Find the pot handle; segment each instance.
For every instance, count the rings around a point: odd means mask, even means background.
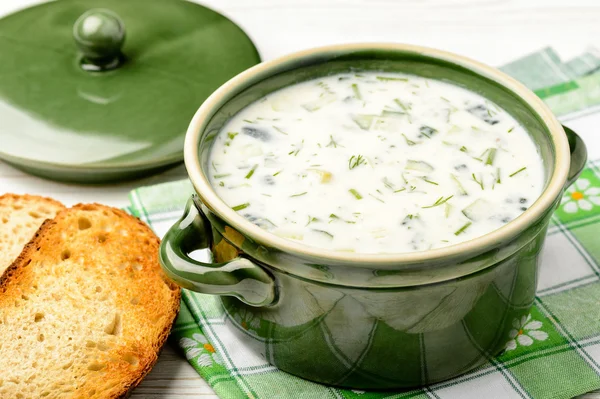
[[[569,173],[565,187],[568,187],[575,182],[581,173],[585,166],[587,161],[587,149],[585,144],[581,137],[568,127],[562,126],[567,136],[569,144],[571,157]]]
[[[268,306],[275,301],[276,294],[275,281],[264,269],[245,258],[239,257],[223,263],[208,263],[197,261],[189,256],[193,251],[210,249],[211,240],[210,223],[197,205],[197,198],[194,194],[188,201],[182,217],[172,226],[164,237],[160,246],[159,257],[162,268],[169,278],[182,287],[194,291],[205,294],[233,296],[245,303],[252,306]]]

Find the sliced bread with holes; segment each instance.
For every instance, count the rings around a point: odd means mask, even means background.
[[[5,194],[0,197],[0,275],[4,272],[22,251],[23,247],[27,244],[44,221],[44,220],[54,218],[57,213],[65,208],[63,204],[52,199],[33,195],[25,195]]]
[[[16,260],[0,279],[0,398],[125,398],[150,370],[157,360],[158,354],[166,340],[179,308],[180,289],[167,279],[159,266],[158,257],[159,240],[143,222],[119,210],[96,204],[76,206],[60,212],[55,218],[44,223]]]

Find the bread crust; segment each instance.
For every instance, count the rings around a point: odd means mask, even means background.
[[[155,328],[139,328],[130,336],[124,337],[133,331],[123,329],[123,345],[119,340],[115,348],[107,351],[102,370],[107,371],[100,377],[94,374],[100,371],[82,371],[84,378],[73,392],[57,397],[62,398],[104,398],[108,399],[128,397],[132,391],[152,369],[176,319],[180,303],[180,288],[164,275],[158,261],[159,239],[145,223],[121,210],[95,203],[76,205],[59,213],[55,219],[45,221],[17,258],[0,277],[0,328],[12,328],[2,324],[2,311],[23,295],[29,295],[28,287],[35,285],[37,274],[32,271],[44,262],[51,263],[66,257],[61,245],[70,242],[64,239],[65,234],[81,234],[81,248],[73,248],[73,256],[85,268],[93,270],[90,276],[115,275],[106,279],[116,293],[115,302],[117,308],[131,310],[130,319],[135,319],[141,327],[148,324],[146,318],[158,317]],[[84,231],[73,226],[77,220],[85,220]],[[122,269],[118,262],[131,262],[131,253],[136,259]],[[130,355],[135,361],[136,368],[124,361]],[[107,389],[101,389],[107,380],[113,384]],[[97,239],[97,248],[88,244],[93,239]],[[86,226],[89,221],[104,227]],[[104,263],[103,255],[111,257],[110,262]],[[130,305],[132,295],[139,302]],[[67,277],[58,275],[57,284]],[[162,300],[158,301],[153,295],[161,295]],[[2,361],[2,349],[0,345],[0,364]],[[3,392],[0,384],[0,397]]]

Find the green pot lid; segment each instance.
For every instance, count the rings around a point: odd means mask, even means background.
[[[175,0],[61,0],[29,8],[0,19],[0,52],[3,56],[0,65],[0,159],[28,172],[57,180],[91,183],[137,177],[158,171],[182,161],[183,142],[188,123],[202,102],[219,86],[240,72],[261,61],[253,43],[237,25],[214,11],[190,2]]]

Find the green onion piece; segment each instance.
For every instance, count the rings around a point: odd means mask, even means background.
[[[496,155],[497,149],[495,148],[490,148],[488,154],[485,164],[488,165],[493,165],[494,160]]]
[[[229,173],[226,174],[217,174],[213,176],[215,179],[224,178],[232,175]]]
[[[353,189],[349,189],[349,191],[357,200],[361,200],[363,198],[358,191],[352,188]]]
[[[239,211],[244,209],[250,206],[250,203],[245,203],[233,207],[231,208],[235,211]]]
[[[463,146],[459,149],[461,152],[466,152],[464,153],[468,152],[468,149],[464,146]]]
[[[509,177],[512,177],[525,170],[526,168],[527,167],[522,167],[522,168],[509,175]]]
[[[255,164],[245,177],[245,179],[250,179],[253,175],[258,166],[258,164]]]
[[[448,218],[450,214],[452,207],[453,206],[448,203],[445,203],[445,217]]]
[[[464,225],[454,233],[457,236],[465,231],[472,223],[473,222],[468,222]]]
[[[396,193],[401,192],[406,190],[407,189],[403,187],[403,188],[396,190],[393,192]]]
[[[351,86],[355,97],[359,100],[362,100],[362,97],[357,84],[352,84]]]
[[[302,196],[306,194],[307,194],[307,192],[303,192],[301,193],[296,194],[289,196],[292,197],[297,197]]]

